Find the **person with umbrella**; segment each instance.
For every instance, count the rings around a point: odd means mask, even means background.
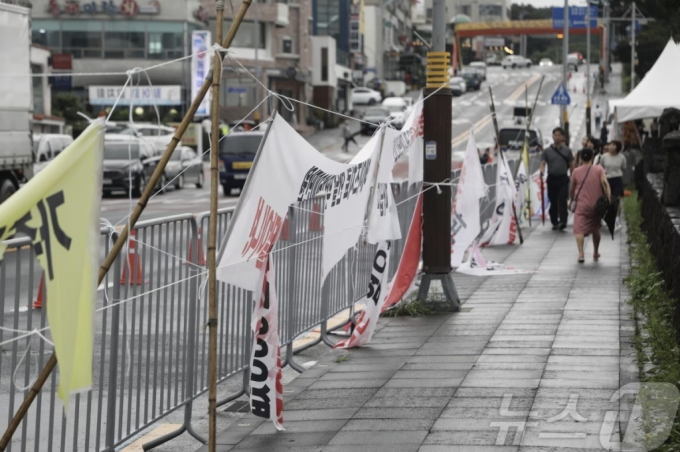
[[[605,147],[605,151],[600,160],[599,164],[604,168],[609,185],[610,185],[613,202],[617,205],[615,219],[615,230],[621,229],[620,220],[620,208],[619,201],[624,192],[623,173],[626,167],[626,159],[621,153],[623,145],[620,141],[615,140],[608,143]]]
[[[596,208],[599,198],[605,195],[611,204],[611,194],[604,170],[601,166],[593,165],[594,151],[589,148],[583,148],[580,153],[582,162],[581,166],[573,170],[571,179],[570,196],[570,209],[574,214],[574,221],[573,232],[575,236],[578,250],[578,263],[584,263],[584,241],[586,236],[592,235],[594,248],[593,258],[595,262],[600,258],[599,249],[601,237],[600,230],[602,218],[597,213]]]

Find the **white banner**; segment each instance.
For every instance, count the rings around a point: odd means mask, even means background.
[[[530,191],[531,203],[533,212],[532,219],[542,219],[544,211],[547,218],[550,205],[550,203],[547,197],[547,166],[543,179],[543,191],[541,191],[541,181],[540,170],[538,170],[532,174],[529,187]]]
[[[153,105],[162,106],[170,106],[181,105],[182,102],[180,85],[171,85],[167,86],[140,86],[126,87],[117,105],[128,106],[132,104],[135,106],[149,106]],[[122,90],[122,86],[89,86],[89,103],[92,105],[114,105]]]
[[[512,267],[508,267],[503,264],[485,260],[476,242],[475,242],[466,262],[463,263],[456,271],[459,273],[471,276],[480,276],[484,277],[489,276],[502,276],[533,273],[535,272],[531,271],[523,270]]]
[[[210,69],[213,55],[211,36],[211,32],[203,30],[194,30],[192,33],[192,47],[191,70],[191,96],[192,100],[196,98]],[[196,112],[196,116],[209,116],[211,93],[209,90]]]
[[[530,200],[531,198],[527,196],[529,184],[526,167],[522,159],[518,159],[518,164],[520,165],[515,182],[517,197],[516,205],[519,218],[520,224],[524,224],[524,220],[529,218],[531,215],[531,208],[532,208]]]
[[[261,271],[258,289],[252,293],[255,306],[253,315],[252,326],[254,337],[250,365],[250,385],[251,389],[250,400],[251,412],[257,416],[272,420],[277,430],[284,430],[283,425],[282,375],[278,326],[278,303],[275,286],[275,273],[273,265],[273,259],[266,258],[265,268]]]
[[[510,169],[504,154],[501,152],[497,167],[496,190],[496,202],[494,211],[488,227],[480,241],[483,246],[514,244],[517,234],[517,224],[514,217],[513,210],[513,203],[515,203],[517,198],[517,192]]]
[[[423,182],[423,164],[424,126],[423,97],[422,92],[402,128],[402,132],[399,135],[399,141],[394,145],[395,161],[408,149],[408,162],[409,160],[408,173],[409,187],[418,182]]]
[[[378,246],[374,257],[371,274],[368,286],[368,290],[367,294],[363,300],[364,308],[359,317],[356,325],[351,335],[348,339],[338,342],[334,348],[352,348],[367,344],[370,342],[388,291],[384,290],[387,283],[387,276],[389,272],[389,262],[391,247],[391,241],[383,241]]]
[[[401,233],[399,224],[397,208],[392,189],[393,178],[392,173],[398,155],[394,152],[399,152],[397,147],[401,142],[402,133],[392,128],[386,128],[384,141],[382,143],[382,147],[376,180],[376,185],[374,189],[372,204],[369,209],[369,214],[367,238],[368,243],[375,244],[385,240],[401,240]]]
[[[485,196],[487,188],[485,182],[473,131],[470,131],[465,157],[462,166],[452,210],[451,223],[451,267],[457,267],[461,265],[465,252],[477,237],[481,231],[479,200]]]
[[[242,199],[234,215],[232,229],[217,270],[217,276],[219,280],[247,290],[255,290],[257,281],[269,251],[277,239],[289,206],[297,201],[305,201],[323,193],[325,198],[322,269],[322,280],[347,251],[356,244],[363,228],[367,205],[377,161],[382,130],[371,139],[348,165],[328,159],[318,152],[283,119],[277,115],[271,124],[256,164],[249,174],[247,187],[241,195]]]

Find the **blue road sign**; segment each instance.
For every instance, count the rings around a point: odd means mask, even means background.
[[[569,28],[586,28],[586,16],[587,10],[585,6],[569,6]],[[564,26],[564,7],[553,7],[553,29],[562,29]],[[591,6],[591,28],[597,28],[598,6]]]
[[[568,91],[562,83],[559,84],[557,88],[551,99],[551,104],[556,105],[570,105],[571,100]]]

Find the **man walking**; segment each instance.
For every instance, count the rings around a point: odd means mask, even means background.
[[[548,176],[547,180],[548,196],[550,203],[549,216],[554,230],[563,230],[567,227],[568,209],[567,203],[569,191],[569,171],[573,170],[574,162],[574,158],[570,149],[565,143],[565,133],[563,129],[558,127],[553,130],[553,144],[542,152],[541,156],[540,173],[542,178],[545,171],[546,163],[548,166]]]
[[[599,105],[596,105],[596,108],[594,113],[595,123],[595,127],[598,131],[600,128],[601,121],[602,119],[602,111],[600,110]]]
[[[354,136],[350,129],[349,122],[345,120],[343,127],[343,136],[344,140],[343,149],[344,152],[349,152],[349,143],[352,142],[356,145],[358,146],[358,143],[355,141]]]

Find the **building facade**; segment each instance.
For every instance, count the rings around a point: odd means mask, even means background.
[[[412,40],[412,15],[411,8],[413,3],[409,0],[366,0],[364,13],[365,27],[364,50],[367,62],[365,71],[367,81],[375,77],[384,80],[393,80],[404,81],[405,73],[400,66],[400,57],[411,48]]]

